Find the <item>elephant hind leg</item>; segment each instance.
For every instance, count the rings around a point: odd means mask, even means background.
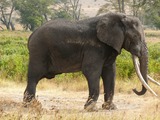
[[[41,80],[43,77],[44,79],[44,76],[47,70],[47,68],[46,63],[45,65],[43,61],[39,61],[36,59],[33,60],[30,58],[28,70],[27,79],[28,79],[27,82],[27,86],[25,90],[24,95],[23,101],[26,102],[30,102],[34,97],[35,99],[36,87],[37,85],[40,79]]]

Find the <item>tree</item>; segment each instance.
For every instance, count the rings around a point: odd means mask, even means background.
[[[52,19],[55,18],[63,18],[75,20],[79,20],[80,19],[81,11],[81,4],[79,4],[79,0],[58,0],[54,3],[53,7],[55,8],[52,9],[54,14],[52,15]]]
[[[126,13],[128,15],[132,15],[140,18],[140,19],[143,23],[145,20],[144,16],[145,12],[145,7],[148,3],[149,6],[149,3],[153,2],[153,0],[113,0],[115,1],[111,0],[105,0],[106,2],[106,4],[101,7],[98,12],[97,15],[103,13],[110,11],[118,12],[122,13]]]
[[[124,0],[118,0],[119,12],[124,13],[125,13],[125,11]]]
[[[12,19],[12,15],[15,9],[14,2],[14,0],[0,0],[0,21],[6,26],[7,30],[10,30],[10,26],[12,30],[15,30],[14,23],[13,25]]]
[[[25,27],[23,28],[28,29],[32,31],[34,30],[41,25],[46,21],[48,21],[48,15],[50,15],[51,14],[49,8],[50,5],[52,4],[53,0],[16,0],[15,7],[16,5],[16,10],[19,11],[20,17],[20,23]]]
[[[81,7],[80,3],[79,5],[79,0],[15,0],[16,2],[15,1],[16,10],[19,11],[20,19],[20,23],[25,27],[23,28],[28,29],[32,31],[34,30],[45,22],[49,20],[49,19],[60,18],[65,18],[69,19],[78,20],[80,19]]]
[[[105,12],[111,11],[123,13],[125,13],[125,3],[129,0],[105,0],[106,2],[107,3],[103,5],[99,10],[97,14],[98,15],[102,13],[107,13]]]
[[[160,6],[160,0],[149,0],[147,4],[146,2],[145,9],[145,11],[146,15],[145,13],[146,20],[146,24],[151,25],[152,27],[152,25],[160,29],[160,8],[159,10]]]

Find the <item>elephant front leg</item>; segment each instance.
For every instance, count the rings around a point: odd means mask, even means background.
[[[99,96],[99,84],[100,76],[99,71],[95,72],[96,71],[92,72],[91,71],[93,70],[88,70],[90,71],[84,74],[88,82],[89,91],[89,95],[88,99],[85,104],[84,106],[84,110],[85,109],[88,111],[95,111],[97,109],[96,106],[97,101]]]
[[[84,110],[85,109],[88,111],[95,111],[96,109],[96,105],[99,95],[99,80],[97,80],[99,79],[95,80],[91,81],[93,80],[88,80],[89,91],[89,95],[88,99],[85,104],[84,106]]]
[[[112,110],[116,109],[118,108],[114,105],[113,100],[114,93],[115,79],[115,63],[113,64],[103,68],[102,72],[102,76],[104,88],[104,104],[102,106],[103,109]]]

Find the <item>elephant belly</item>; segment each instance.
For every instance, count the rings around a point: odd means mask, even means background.
[[[58,73],[65,73],[76,72],[81,70],[81,65],[82,67],[81,62],[82,64],[81,60],[82,59],[78,57],[73,55],[74,56],[69,56],[66,58],[61,57],[63,56],[55,56],[53,57],[52,55],[50,66],[49,64],[50,70],[51,71],[55,73],[55,74]]]
[[[68,61],[64,61],[66,62],[62,62],[55,65],[52,64],[52,68],[51,68],[54,73],[65,73],[76,72],[81,70],[81,64],[79,63],[72,63]]]

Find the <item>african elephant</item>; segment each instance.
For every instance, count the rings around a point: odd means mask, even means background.
[[[29,38],[28,45],[29,53],[28,80],[27,86],[24,95],[24,101],[29,102],[35,97],[36,87],[40,79],[45,78],[49,79],[54,78],[57,74],[74,72],[81,71],[86,78],[88,83],[89,93],[88,99],[84,106],[85,109],[90,110],[94,108],[97,100],[99,96],[99,87],[100,77],[102,77],[104,89],[104,103],[101,108],[108,109],[115,109],[116,107],[112,102],[114,94],[115,78],[115,72],[116,68],[115,61],[117,56],[121,53],[121,49],[123,48],[128,51],[133,55],[133,59],[136,70],[140,79],[142,83],[142,91],[133,90],[137,95],[141,95],[145,94],[147,89],[153,93],[153,94],[158,95],[147,85],[148,78],[147,74],[148,56],[148,51],[146,46],[144,33],[142,25],[138,19],[133,17],[126,16],[125,14],[115,13],[107,13],[107,14],[100,16],[78,21],[74,22],[60,19],[56,20],[52,20],[46,23],[33,32]],[[157,81],[151,80],[155,83]]]

